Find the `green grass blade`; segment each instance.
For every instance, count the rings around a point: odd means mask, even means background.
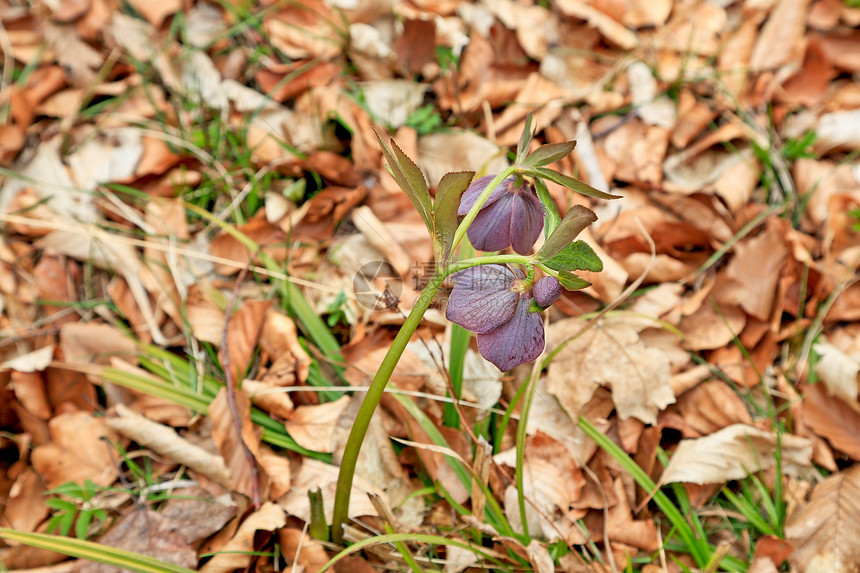
[[[487,560],[504,569],[504,563],[487,553],[482,549],[466,543],[435,535],[399,533],[401,534],[380,535],[367,538],[354,544],[340,552],[320,569],[320,573],[328,570],[345,557],[370,546],[390,543],[407,542],[417,542],[436,545],[454,546],[471,551],[480,557]]]
[[[2,528],[0,532],[0,536],[4,539],[86,560],[102,563],[125,570],[146,573],[193,573],[193,570],[160,561],[154,558],[99,544],[82,540],[43,534],[19,532],[10,529]]]
[[[459,400],[461,396],[466,353],[468,349],[471,338],[471,333],[458,325],[452,324],[450,347],[450,352],[449,373],[454,395],[452,398]],[[455,429],[460,429],[460,424],[459,415],[454,404],[446,403],[444,411],[444,424]]]

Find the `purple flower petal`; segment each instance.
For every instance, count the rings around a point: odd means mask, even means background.
[[[558,280],[555,277],[547,276],[538,280],[532,289],[532,295],[537,304],[545,308],[550,306],[558,300],[562,292],[562,288]]]
[[[478,348],[483,357],[494,364],[502,371],[507,371],[517,366],[534,360],[540,355],[544,348],[545,344],[543,322],[539,313],[532,313],[528,311],[532,297],[524,296],[518,302],[513,318],[492,331],[477,335]]]
[[[479,178],[472,182],[463,194],[461,198],[461,202],[458,211],[458,215],[462,216],[467,214],[478,198],[495,176],[496,175],[488,175]],[[511,192],[511,186],[514,180],[512,176],[501,182],[492,192],[482,208],[483,209],[495,202],[504,195]]]
[[[524,192],[513,197],[510,225],[510,233],[511,245],[516,253],[524,255],[529,253],[540,234],[543,227],[544,215],[539,201],[536,196],[529,192]]]
[[[446,318],[472,332],[485,333],[493,330],[511,319],[517,307],[519,294],[511,289],[520,276],[505,266],[490,264],[470,268],[454,274],[452,278],[456,283],[450,295],[446,312]]]
[[[472,245],[477,249],[483,251],[500,251],[511,245],[511,216],[513,204],[520,201],[515,195],[507,194],[491,205],[482,209],[467,230],[467,234]]]

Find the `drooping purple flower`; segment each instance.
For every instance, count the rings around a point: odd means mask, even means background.
[[[531,185],[521,179],[518,185],[516,177],[510,177],[502,181],[491,194],[468,229],[468,236],[474,247],[484,251],[499,251],[510,246],[518,253],[524,255],[528,254],[540,234],[543,227],[544,213]],[[488,175],[475,180],[463,194],[457,215],[466,215],[494,176]]]
[[[446,315],[449,320],[476,334],[479,352],[503,372],[536,359],[545,347],[543,322],[539,313],[530,312],[531,301],[539,294],[545,302],[552,299],[548,306],[559,297],[553,298],[554,287],[545,281],[536,293],[540,281],[530,289],[524,288],[524,277],[520,271],[503,265],[490,264],[470,268],[452,275],[455,285],[450,295]]]

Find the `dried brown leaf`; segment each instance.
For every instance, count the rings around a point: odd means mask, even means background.
[[[855,410],[860,411],[860,404],[858,404],[858,375],[860,375],[860,361],[853,357],[848,355],[825,339],[815,344],[813,348],[819,357],[815,365],[816,372],[832,396],[837,397]]]
[[[227,389],[223,387],[216,397],[209,405],[208,412],[213,423],[212,437],[229,470],[234,490],[250,498],[254,496],[254,483],[252,463],[259,459],[260,438],[261,432],[250,420],[250,400],[245,392],[236,390],[235,395],[237,408],[242,430],[241,437],[237,434],[232,413],[228,405]],[[260,496],[263,497],[266,490],[266,481],[264,472],[258,472],[258,481]],[[254,458],[253,462],[248,458],[242,442],[247,446]]]
[[[188,568],[196,568],[198,560],[195,545],[197,541],[221,529],[236,513],[236,506],[222,504],[210,499],[200,499],[205,493],[198,488],[182,491],[182,495],[195,497],[191,499],[170,499],[161,511],[155,511],[145,506],[136,506],[117,520],[108,532],[97,539],[100,544],[153,557],[162,561]],[[123,569],[99,563],[81,560],[76,569],[76,573],[120,573]]]
[[[777,434],[745,424],[734,424],[703,438],[681,440],[661,478],[661,483],[683,482],[697,484],[716,484],[743,478],[752,473],[774,467],[775,463],[774,453],[777,446]],[[781,437],[782,471],[795,476],[811,467],[812,442],[808,439],[786,434]]]
[[[329,453],[333,452],[336,445],[333,439],[335,431],[338,425],[338,421],[351,401],[351,397],[345,395],[337,400],[318,405],[308,406],[300,406],[294,410],[285,424],[287,432],[303,447],[316,451]]]
[[[8,359],[0,364],[0,368],[5,368],[14,370],[20,373],[31,373],[43,371],[49,366],[52,360],[55,346],[51,344],[37,350]]]
[[[318,541],[310,537],[307,532],[294,528],[287,527],[278,531],[278,535],[281,551],[285,558],[288,566],[297,566],[309,572],[320,573],[326,573],[331,570],[323,570],[322,567],[330,560],[323,545]]]
[[[226,336],[227,350],[229,354],[229,364],[235,381],[241,380],[246,372],[255,353],[260,334],[266,314],[272,304],[272,300],[251,300],[244,303],[230,318]],[[226,350],[222,347],[221,354]]]
[[[166,18],[182,9],[183,5],[182,0],[129,0],[129,2],[137,12],[141,14],[144,18],[156,27],[160,27]]]
[[[751,70],[757,72],[773,69],[791,62],[798,61],[802,58],[805,46],[804,37],[807,9],[811,0],[779,0],[770,16],[762,28],[749,63]]]
[[[669,359],[663,351],[646,345],[640,338],[635,328],[615,319],[596,326],[570,342],[550,364],[547,390],[558,398],[561,405],[573,419],[577,419],[583,408],[590,400],[599,386],[611,388],[613,401],[621,419],[635,417],[648,424],[655,424],[658,412],[676,400],[669,385],[670,369]],[[587,323],[578,319],[569,319],[551,324],[548,330],[548,347],[552,348],[568,338],[577,335]]]
[[[308,522],[310,521],[310,504],[307,493],[310,490],[321,489],[323,495],[324,509],[327,521],[331,523],[334,498],[339,469],[335,466],[309,458],[303,458],[298,472],[293,477],[293,483],[289,492],[277,502],[289,514]],[[380,495],[386,504],[390,507],[388,496],[375,485],[357,476],[353,481],[348,512],[348,517],[352,518],[362,516],[377,515],[376,510],[368,497],[368,493],[374,493]]]
[[[682,319],[679,326],[685,337],[684,342],[684,347],[691,350],[703,350],[723,347],[736,337],[743,329],[746,323],[746,314],[735,306],[727,306],[716,309],[709,303],[705,303],[698,310]]]
[[[752,419],[743,400],[724,381],[712,380],[700,384],[679,397],[677,407],[691,431],[684,432],[684,437],[697,437],[711,434],[732,424],[752,424]]]
[[[18,531],[34,532],[41,523],[47,518],[51,511],[45,502],[47,498],[44,492],[45,488],[39,476],[33,469],[28,467],[16,479],[10,490],[0,522],[3,527],[10,527]]]
[[[855,460],[860,460],[860,415],[841,399],[829,395],[823,384],[813,384],[805,387],[803,391],[802,414],[804,423],[818,435],[827,439],[833,447],[843,452]]]
[[[816,486],[808,504],[790,518],[785,529],[786,539],[796,548],[789,558],[792,564],[802,573],[827,573],[856,571],[860,566],[860,545],[856,542],[860,535],[860,466],[856,465],[839,473],[832,475]]]
[[[51,443],[36,448],[32,454],[33,467],[41,475],[49,489],[70,481],[81,483],[89,479],[98,485],[108,486],[118,477],[108,441],[115,442],[118,438],[114,432],[108,428],[103,418],[96,418],[87,413],[78,412],[58,415],[51,419],[49,423]]]
[[[115,409],[117,417],[107,417],[106,422],[109,427],[159,455],[173,461],[178,464],[182,464],[227,488],[232,486],[231,477],[222,457],[211,453],[179,436],[174,430],[164,425],[153,422],[119,403]]]

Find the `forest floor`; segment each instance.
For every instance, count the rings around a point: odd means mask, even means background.
[[[332,571],[809,572],[860,571],[860,398],[860,162],[860,7],[855,0],[562,0],[402,1],[0,0],[0,527],[0,559],[7,570],[88,571]],[[479,355],[473,336],[446,321],[444,289],[406,347],[360,452],[343,545],[328,540],[340,458],[367,387],[434,269],[433,244],[420,216],[386,167],[377,132],[415,160],[433,191],[447,171],[496,174],[510,165],[530,113],[537,145],[576,140],[576,149],[550,167],[621,199],[594,199],[549,181],[548,190],[561,214],[580,204],[600,217],[582,236],[604,263],[602,272],[580,272],[592,285],[564,295],[546,314],[547,349],[537,364],[502,373]]]

